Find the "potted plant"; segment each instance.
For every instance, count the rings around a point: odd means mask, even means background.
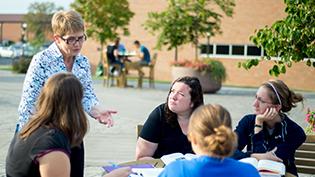
[[[214,93],[218,91],[221,87],[222,83],[226,78],[226,73],[224,65],[219,61],[210,59],[206,59],[204,60],[183,60],[175,61],[171,63],[172,69],[172,74],[173,78],[179,78],[177,77],[188,76],[186,75],[197,77],[200,81],[202,86],[203,92],[208,93]]]
[[[315,136],[315,111],[310,111],[312,110],[308,109],[305,120],[308,124],[305,129],[305,133],[308,135],[312,135]]]

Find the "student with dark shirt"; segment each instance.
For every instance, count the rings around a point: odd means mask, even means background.
[[[88,127],[88,122],[82,104],[83,92],[83,88],[79,80],[72,73],[59,73],[49,78],[43,87],[38,99],[36,107],[36,113],[31,118],[29,122],[23,127],[21,131],[16,133],[10,145],[6,160],[6,173],[7,177],[38,177],[42,176],[49,177],[70,177],[70,172],[78,169],[71,169],[71,166],[78,166],[74,164],[84,164],[80,161],[70,161],[70,155],[73,147],[80,146],[87,131]],[[131,173],[131,168],[124,168],[108,174],[106,177],[126,177]]]
[[[256,93],[255,99],[253,103],[254,110],[254,114],[250,114],[243,117],[237,126],[235,131],[238,135],[238,148],[234,154],[234,158],[239,159],[247,157],[254,157],[259,160],[266,159],[277,161],[281,161],[285,164],[287,172],[297,176],[297,170],[294,162],[295,160],[294,155],[297,148],[305,141],[306,137],[303,129],[296,123],[289,118],[285,113],[289,112],[294,107],[296,107],[296,103],[303,101],[302,95],[291,91],[283,81],[279,80],[270,80],[261,85]],[[244,147],[246,147],[246,151],[243,152]]]
[[[177,152],[186,153],[193,153],[190,143],[187,138],[187,133],[189,118],[192,113],[196,108],[204,103],[202,89],[199,81],[196,77],[187,77],[178,78],[178,79],[174,81],[168,94],[166,103],[160,105],[152,111],[145,123],[136,145],[136,159],[146,159],[159,158],[164,155]]]
[[[118,64],[120,67],[121,68],[112,67],[110,68],[110,72],[113,74],[118,75],[121,71],[124,66],[123,62],[120,60],[119,56],[119,52],[120,38],[116,38],[116,39],[113,44],[108,45],[107,48],[106,53],[107,59],[107,63],[108,61],[110,65]]]

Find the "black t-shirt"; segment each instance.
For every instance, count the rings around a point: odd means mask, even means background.
[[[118,49],[118,47],[114,45],[110,45],[108,46],[107,47],[107,51],[106,53],[108,62],[111,64],[115,62],[117,60],[114,54],[114,51]]]
[[[10,145],[7,156],[6,161],[6,171],[7,177],[40,177],[39,169],[39,165],[37,159],[40,155],[44,155],[45,153],[57,150],[64,152],[70,156],[71,151],[70,148],[70,144],[67,137],[60,131],[56,129],[47,128],[41,127],[30,135],[29,137],[23,140],[19,138],[19,134],[16,133]]]
[[[164,110],[165,104],[161,104],[153,110],[146,121],[140,134],[140,137],[146,140],[154,143],[158,143],[158,147],[153,156],[155,158],[159,158],[165,155],[177,152],[183,153],[184,154],[189,153],[193,153],[192,149],[191,144],[188,140],[186,135],[182,131],[178,123],[173,127],[168,123],[166,121],[165,112]]]

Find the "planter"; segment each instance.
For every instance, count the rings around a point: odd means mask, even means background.
[[[192,68],[177,66],[172,66],[172,76],[173,80],[175,80],[180,77],[187,76],[197,77],[198,78],[200,82],[204,93],[214,93],[221,89],[221,82],[219,81],[214,80],[211,76],[211,72],[209,73],[202,73]]]
[[[315,134],[307,134],[307,137],[306,142],[313,142],[314,144],[315,140]]]

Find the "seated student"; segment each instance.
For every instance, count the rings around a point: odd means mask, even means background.
[[[148,49],[143,45],[142,46],[138,40],[136,40],[135,42],[134,40],[134,45],[136,49],[136,51],[137,57],[141,60],[137,62],[139,63],[139,64],[143,66],[145,66],[149,64],[151,60],[150,54]]]
[[[190,160],[178,160],[173,162],[166,166],[164,170],[158,177],[182,177],[186,176],[201,177],[211,176],[218,177],[259,177],[258,171],[251,165],[240,162],[228,157],[235,151],[237,144],[237,137],[231,128],[231,120],[229,112],[226,109],[219,105],[209,105],[201,106],[194,111],[190,119],[188,129],[188,137],[191,142],[194,152],[200,157]]]
[[[187,129],[190,115],[196,108],[204,103],[202,89],[199,80],[194,77],[187,77],[181,77],[174,81],[168,94],[166,103],[160,105],[153,110],[146,121],[140,134],[136,147],[136,159],[146,159],[159,158],[164,155],[179,152],[184,154],[189,153],[193,153],[192,150],[191,145],[187,138]]]
[[[83,90],[81,83],[73,74],[67,73],[59,73],[48,79],[41,92],[36,107],[37,111],[23,128],[20,132],[16,133],[10,145],[6,160],[6,175],[10,177],[70,177],[71,171],[77,169],[71,169],[70,159],[71,149],[81,144],[88,128],[88,122],[82,106]],[[107,177],[127,177],[131,171],[130,167],[111,172]],[[71,161],[71,163],[84,163],[77,161]]]
[[[288,117],[285,113],[290,111],[294,107],[296,107],[296,103],[303,101],[302,95],[291,91],[283,81],[279,80],[270,80],[261,85],[256,93],[255,99],[253,103],[254,110],[254,114],[250,114],[243,117],[237,126],[235,131],[238,135],[238,150],[234,153],[234,158],[239,159],[251,156],[257,158],[258,160],[263,159],[267,159],[277,161],[281,161],[285,164],[287,172],[297,176],[297,170],[294,161],[295,161],[294,156],[296,149],[305,141],[306,136],[302,128]],[[246,145],[246,152],[242,152],[242,150]]]
[[[119,68],[111,67],[110,70],[111,73],[115,75],[119,75],[119,74],[121,70],[124,66],[123,62],[120,60],[119,55],[120,38],[116,38],[116,39],[113,44],[108,45],[107,48],[106,53],[107,59],[107,63],[108,61],[110,65],[117,64],[121,67]]]

